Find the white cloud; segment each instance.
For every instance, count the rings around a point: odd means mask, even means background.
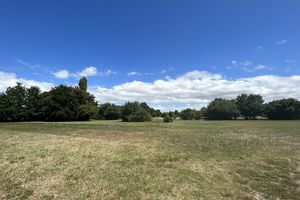
[[[287,40],[285,39],[279,41],[277,41],[276,44],[279,45],[283,45],[287,43]]]
[[[289,97],[300,99],[300,75],[288,76],[283,76],[267,75],[235,79],[228,79],[220,74],[213,74],[206,71],[199,71],[195,70],[186,73],[175,78],[168,77],[152,82],[133,81],[124,83],[111,88],[99,87],[91,87],[90,92],[94,94],[99,102],[106,102],[123,103],[126,101],[144,101],[148,103],[153,107],[165,110],[183,109],[187,107],[200,108],[207,105],[211,100],[217,97],[226,98],[233,98],[242,93],[258,93],[262,95],[266,101]],[[31,86],[39,86],[43,92],[51,89],[54,85],[53,83],[36,81],[17,77],[16,74],[0,71],[0,93],[10,86],[14,86],[17,82],[21,82],[28,87]]]
[[[130,76],[141,75],[141,73],[134,71],[130,72],[126,75]]]
[[[89,77],[92,76],[97,76],[106,77],[112,75],[117,74],[117,72],[112,70],[102,71],[98,72],[97,68],[93,66],[89,66],[80,71],[75,73],[71,73],[67,70],[60,70],[54,73],[52,73],[56,78],[65,79],[71,77],[75,78],[79,78],[83,76]]]
[[[208,104],[213,99],[217,97],[228,98],[233,98],[242,93],[258,93],[264,96],[266,101],[287,97],[300,98],[300,76],[291,76],[287,77],[270,75],[259,76],[232,80],[227,79],[219,74],[214,74],[204,71],[192,71],[175,78],[170,78],[151,82],[133,81],[117,85],[111,88],[99,87],[94,87],[90,90],[100,102],[106,102],[108,101],[118,103],[128,101],[145,101],[154,107],[166,110],[174,107],[181,108],[188,107],[189,104],[192,107],[199,108]]]
[[[57,78],[61,79],[65,79],[69,78],[70,74],[68,70],[60,70],[58,71],[53,73],[53,75]]]
[[[85,77],[92,76],[96,76],[97,74],[97,68],[93,66],[88,66],[90,67],[87,67],[81,71],[77,73],[79,76],[87,76]]]
[[[16,74],[12,73],[8,73],[6,72],[0,71],[0,92],[4,92],[6,89],[8,87],[16,85],[16,82],[20,82],[24,84],[24,85],[28,87],[33,86],[39,86],[42,91],[47,91],[51,89],[54,85],[53,83],[47,82],[43,82],[21,78],[17,78]]]

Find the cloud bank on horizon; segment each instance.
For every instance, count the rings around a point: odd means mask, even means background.
[[[164,79],[159,79],[152,82],[136,81],[126,82],[109,88],[94,85],[89,87],[89,91],[93,94],[100,103],[109,102],[120,104],[129,101],[134,101],[147,102],[152,106],[159,109],[166,110],[183,109],[187,107],[200,108],[206,105],[215,98],[226,98],[224,99],[234,98],[238,95],[244,93],[250,93],[261,94],[266,101],[289,97],[300,99],[300,75],[285,76],[267,75],[255,76],[246,78],[228,79],[224,76],[220,74],[204,71],[194,70],[183,74],[174,78],[168,77]],[[21,82],[26,86],[39,86],[43,92],[56,85],[51,82],[41,82],[17,77],[16,74],[0,71],[0,91],[3,92],[7,87],[15,85],[16,82]],[[86,72],[83,76],[89,73],[94,75],[95,73]]]

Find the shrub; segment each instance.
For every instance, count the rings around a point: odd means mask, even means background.
[[[173,118],[168,115],[165,115],[163,119],[164,122],[167,123],[174,121],[173,120]]]

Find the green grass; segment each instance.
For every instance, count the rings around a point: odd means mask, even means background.
[[[21,123],[0,123],[0,199],[174,199],[299,199],[300,193],[300,121],[176,121],[172,123],[163,123],[159,120],[145,123],[124,123],[117,121],[101,121],[79,122],[49,123],[43,122]]]

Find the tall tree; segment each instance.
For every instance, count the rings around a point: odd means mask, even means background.
[[[40,119],[41,112],[40,105],[40,88],[36,86],[29,87],[31,88],[26,89],[26,98],[25,105],[26,109],[25,116],[26,120],[36,120]]]
[[[74,89],[70,87],[63,85],[59,85],[59,86],[52,88],[46,96],[45,98],[46,98],[45,102],[47,107],[45,111],[46,115],[46,120],[55,121],[66,121],[77,120],[77,119],[79,115],[79,107],[80,105],[76,95],[75,96]]]
[[[6,114],[8,118],[8,120],[15,121],[20,121],[24,120],[25,115],[26,101],[26,88],[19,82],[18,81],[16,86],[7,88],[6,93]]]
[[[87,78],[84,76],[80,78],[79,83],[78,85],[80,89],[86,92],[87,90]]]
[[[0,121],[6,121],[8,120],[7,111],[7,95],[4,93],[0,93]]]

